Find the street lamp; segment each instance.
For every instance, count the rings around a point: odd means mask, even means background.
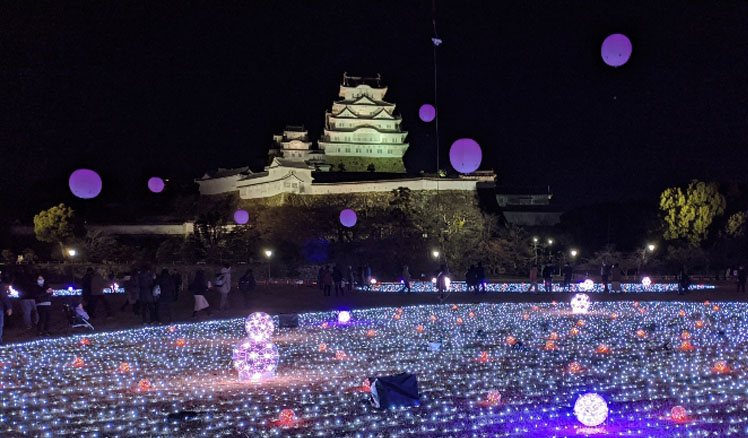
[[[638,274],[640,272],[641,266],[645,264],[646,260],[646,254],[648,250],[651,254],[656,249],[656,245],[652,243],[648,243],[641,251],[641,259],[639,263],[639,267],[637,271]]]
[[[267,260],[267,265],[268,273],[267,277],[268,287],[270,284],[271,275],[270,266],[270,259],[273,255],[273,251],[268,249],[266,249],[265,251],[264,249],[264,254]]]
[[[72,258],[76,256],[77,252],[75,249],[71,248],[67,250],[67,254]]]
[[[434,259],[438,259],[440,255],[440,252],[436,250],[433,250],[432,253],[432,255]]]
[[[570,254],[572,257],[576,257],[578,255],[578,251],[574,249],[573,248],[570,252]]]
[[[649,244],[648,243],[647,248],[650,252],[653,252],[655,250],[656,246],[653,244]]]
[[[535,266],[537,266],[538,262],[538,253],[537,249],[538,245],[538,239],[537,237],[533,237],[533,247],[535,258]]]

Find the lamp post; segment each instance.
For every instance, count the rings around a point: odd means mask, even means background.
[[[641,258],[637,272],[639,275],[640,273],[641,266],[645,264],[647,251],[652,254],[656,248],[656,245],[652,243],[648,243],[641,251]]]
[[[553,263],[553,253],[551,247],[552,246],[554,242],[552,238],[549,238],[547,241],[547,256],[550,262]]]
[[[535,260],[534,263],[536,267],[538,263],[538,253],[537,249],[538,245],[538,239],[537,237],[533,237],[533,244],[534,256]]]
[[[433,250],[432,253],[432,257],[437,260],[439,259],[440,253],[438,250]]]
[[[271,273],[270,260],[273,254],[273,250],[267,249],[263,251],[267,261],[267,265],[268,273],[267,278],[268,286],[270,285]]]

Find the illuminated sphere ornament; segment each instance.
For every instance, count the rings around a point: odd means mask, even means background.
[[[679,423],[688,421],[687,413],[686,409],[682,406],[676,406],[671,409],[670,413],[671,417],[672,420]]]
[[[579,284],[579,290],[584,291],[584,292],[591,291],[594,287],[594,281],[590,279],[586,279],[586,280]]]
[[[279,414],[278,419],[278,423],[282,426],[287,426],[285,427],[291,426],[295,423],[296,419],[296,415],[292,409],[283,409]]]
[[[165,186],[164,180],[162,178],[158,177],[152,177],[148,180],[147,185],[150,191],[154,193],[158,193],[162,192]]]
[[[233,217],[235,222],[240,225],[244,225],[248,223],[249,217],[249,213],[245,210],[242,209],[235,211]]]
[[[572,308],[572,312],[575,314],[583,314],[587,313],[591,304],[590,300],[588,295],[579,293],[573,296],[572,300],[571,300],[570,304]]]
[[[430,104],[423,104],[419,109],[419,118],[424,122],[430,122],[434,120],[436,115],[436,109]]]
[[[261,312],[256,312],[251,314],[246,318],[245,327],[246,332],[249,338],[255,341],[269,340],[275,328],[272,318],[268,314]]]
[[[71,191],[76,197],[84,199],[91,199],[99,195],[102,189],[102,181],[99,175],[95,171],[88,169],[77,169],[69,176],[69,187]]]
[[[350,312],[346,311],[340,311],[338,314],[338,323],[342,324],[346,324],[350,322],[351,316]]]
[[[628,37],[622,34],[610,34],[603,42],[601,48],[601,55],[605,63],[613,67],[618,67],[624,65],[630,58],[632,51],[632,44]]]
[[[451,146],[449,152],[450,162],[454,169],[461,173],[466,174],[472,173],[479,168],[482,158],[482,152],[478,143],[472,139],[466,138],[456,140]]]
[[[246,338],[234,347],[232,359],[235,368],[239,373],[239,380],[246,381],[257,382],[273,378],[276,372],[279,358],[277,349],[274,343],[268,340],[256,341]]]
[[[643,277],[642,280],[642,286],[646,288],[649,288],[652,284],[650,277]]]
[[[357,216],[354,210],[350,209],[345,209],[340,212],[339,219],[341,224],[345,227],[350,228],[354,226],[357,222]]]
[[[581,423],[589,427],[594,427],[600,425],[607,419],[608,413],[608,407],[606,401],[599,395],[595,393],[587,393],[579,396],[574,405],[574,414]]]

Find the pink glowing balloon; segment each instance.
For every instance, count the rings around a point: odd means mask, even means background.
[[[436,110],[431,104],[425,104],[420,107],[419,112],[419,118],[424,122],[430,122],[434,120],[436,115]]]
[[[351,209],[345,209],[341,211],[339,218],[342,225],[349,228],[353,227],[357,222],[357,216],[355,212]]]
[[[238,224],[243,225],[247,223],[249,219],[249,215],[247,211],[245,210],[237,210],[234,214],[234,221]]]
[[[455,141],[451,146],[449,154],[451,163],[454,169],[461,173],[466,174],[474,172],[480,165],[482,158],[482,152],[478,143],[471,139],[467,138],[463,138]]]
[[[84,199],[91,199],[99,195],[102,189],[102,181],[99,175],[95,171],[88,169],[78,169],[71,174],[69,178],[69,187],[72,193],[77,197]]]
[[[604,61],[607,64],[614,67],[618,67],[624,65],[630,58],[632,51],[632,44],[628,37],[622,34],[612,34],[603,41],[601,48],[601,54]]]
[[[158,193],[162,192],[165,186],[164,180],[162,178],[158,177],[151,177],[148,181],[147,185],[148,185],[149,190],[154,193]]]

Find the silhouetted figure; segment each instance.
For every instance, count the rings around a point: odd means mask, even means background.
[[[401,275],[401,281],[403,285],[400,291],[405,293],[406,289],[409,294],[411,292],[410,279],[411,275],[410,274],[408,265],[404,265],[403,268]]]
[[[155,284],[154,279],[154,275],[150,270],[148,266],[144,266],[141,270],[138,275],[139,301],[143,324],[156,322],[155,298],[153,293]]]
[[[485,294],[486,290],[486,277],[485,270],[482,264],[482,262],[479,262],[476,268],[476,277],[478,290],[482,290]]]
[[[168,315],[168,321],[170,324],[173,320],[173,305],[177,298],[176,286],[173,278],[167,269],[163,269],[157,281],[161,291],[156,304],[156,319],[161,320]]]
[[[194,305],[192,317],[197,317],[198,312],[206,309],[209,316],[211,313],[208,301],[205,297],[211,284],[206,281],[203,270],[197,270],[192,282],[189,284],[188,289],[193,295],[194,301]]]
[[[529,291],[532,291],[537,292],[538,290],[538,281],[537,283],[538,275],[538,267],[534,265],[533,265],[530,270],[529,277],[530,286]]]
[[[249,308],[251,301],[251,294],[254,290],[256,285],[256,281],[254,277],[252,269],[248,268],[244,275],[240,278],[239,283],[239,288],[243,296],[245,308]]]
[[[609,289],[608,284],[611,272],[611,267],[604,262],[603,263],[601,269],[601,277],[604,289],[604,292],[609,292]]]
[[[568,290],[573,279],[573,269],[570,265],[569,263],[565,263],[563,270],[563,288],[564,290]]]
[[[552,292],[552,286],[553,266],[549,261],[544,268],[542,272],[544,282],[545,292]]]
[[[341,295],[342,297],[344,294],[343,286],[342,284],[343,278],[343,274],[336,264],[333,268],[332,273],[332,278],[334,286],[335,292],[335,296]]]
[[[741,264],[737,270],[737,292],[745,292],[746,290],[746,270],[743,265],[742,266]]]

